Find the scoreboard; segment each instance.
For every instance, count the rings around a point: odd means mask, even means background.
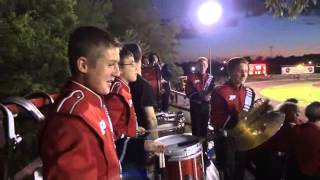
[[[249,75],[266,75],[267,73],[266,64],[259,63],[261,64],[249,64]]]

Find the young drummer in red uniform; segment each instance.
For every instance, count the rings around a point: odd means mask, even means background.
[[[40,154],[43,161],[44,175],[44,179],[95,180],[116,180],[120,179],[120,164],[116,153],[112,130],[112,126],[101,96],[109,93],[111,83],[119,72],[118,64],[119,60],[119,45],[117,41],[107,33],[95,27],[79,27],[70,36],[68,47],[69,65],[72,75],[70,79],[62,89],[60,99],[51,107],[44,126],[40,135]]]
[[[111,118],[116,138],[117,151],[123,168],[123,179],[145,179],[147,178],[144,170],[143,163],[146,151],[158,153],[163,151],[164,145],[154,141],[135,138],[137,131],[137,119],[133,105],[130,90],[128,83],[136,80],[137,76],[137,68],[134,60],[133,55],[128,49],[124,48],[120,51],[120,60],[119,64],[120,70],[120,76],[116,78],[112,85],[111,89],[111,93],[105,96],[105,102],[110,113]]]
[[[221,86],[216,88],[212,95],[211,102],[211,121],[214,126],[217,136],[215,143],[215,148],[217,160],[217,166],[220,171],[223,180],[237,180],[243,179],[245,163],[245,153],[236,152],[232,143],[232,140],[227,137],[224,137],[222,131],[233,128],[238,122],[238,115],[240,111],[249,111],[253,104],[255,95],[254,91],[250,88],[244,86],[244,84],[248,75],[248,60],[241,58],[234,58],[229,60],[227,65],[229,74],[230,80]]]

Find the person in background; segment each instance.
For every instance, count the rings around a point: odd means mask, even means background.
[[[149,66],[149,60],[147,55],[145,53],[143,56],[142,54],[141,63],[142,65],[140,66],[144,67]]]
[[[280,111],[285,113],[285,121],[283,125],[279,131],[270,139],[265,143],[261,146],[265,149],[272,152],[285,152],[285,165],[282,170],[282,175],[281,179],[292,180],[313,180],[320,179],[320,158],[319,154],[320,146],[319,140],[320,134],[320,102],[314,102],[308,105],[305,110],[305,115],[308,119],[308,121],[304,121],[304,123],[295,123],[296,119],[300,118],[297,104],[287,100],[280,108]],[[266,168],[261,168],[261,172],[265,172]]]
[[[171,90],[170,80],[172,76],[172,72],[169,69],[169,68],[168,64],[164,63],[161,63],[159,55],[156,53],[150,53],[149,56],[149,63],[154,66],[158,66],[160,70],[161,74],[161,93],[159,101],[159,107],[161,111],[167,112],[169,107],[170,90]]]
[[[195,136],[206,139],[207,135],[208,124],[209,118],[209,105],[210,97],[211,93],[214,88],[214,80],[213,76],[207,73],[208,65],[208,59],[204,57],[198,57],[196,68],[197,72],[188,76],[187,79],[185,92],[190,101],[190,112],[191,118],[192,134]],[[208,166],[208,159],[206,156],[207,146],[205,142],[203,145],[205,161]]]
[[[280,107],[279,111],[280,111],[286,114],[285,119],[285,123],[289,123],[292,126],[296,125],[300,125],[306,123],[307,120],[301,117],[301,111],[298,105],[298,100],[294,98],[289,98],[291,99],[287,99],[284,104]]]
[[[137,116],[138,125],[141,126],[147,130],[154,129],[158,128],[157,127],[157,120],[155,112],[156,103],[156,99],[151,86],[141,75],[141,69],[142,63],[141,61],[142,51],[139,45],[135,44],[131,43],[133,44],[125,44],[124,47],[133,53],[134,60],[137,67],[137,80],[129,83],[130,89],[131,91],[134,108]],[[156,139],[158,137],[157,133],[152,133],[152,139]]]
[[[287,153],[289,157],[287,163],[287,167],[285,173],[285,179],[292,180],[296,180],[300,179],[307,180],[320,180],[320,138],[320,102],[316,101],[308,105],[305,110],[305,116],[309,119],[305,123],[299,124],[292,126],[287,131],[283,131],[278,140],[278,148]]]
[[[116,78],[111,87],[111,92],[105,96],[104,100],[109,111],[116,139],[116,143],[118,155],[121,162],[123,174],[122,179],[148,179],[144,166],[144,161],[147,152],[160,153],[164,151],[164,145],[155,141],[136,138],[138,127],[136,115],[133,105],[129,86],[129,82],[133,82],[136,81],[137,75],[137,69],[133,54],[127,48],[122,48],[120,52],[120,59],[119,63],[120,75]]]
[[[43,173],[44,179],[48,179],[91,180],[95,179],[106,180],[119,180],[121,177],[119,160],[116,153],[111,123],[102,99],[102,95],[106,95],[110,92],[111,83],[119,72],[118,64],[120,44],[114,37],[100,29],[89,26],[84,26],[76,29],[71,33],[68,44],[68,51],[69,67],[71,71],[71,77],[61,91],[60,97],[53,106],[51,106],[44,125],[39,137],[40,141],[40,156],[43,162]]]

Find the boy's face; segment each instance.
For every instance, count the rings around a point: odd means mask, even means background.
[[[92,63],[86,63],[86,69],[82,71],[82,72],[84,79],[84,85],[93,91],[101,95],[105,95],[109,93],[112,82],[119,73],[119,68],[118,64],[120,59],[119,54],[120,49],[117,47],[108,47],[100,51],[101,55],[100,56],[96,61],[96,64]]]
[[[244,84],[248,76],[248,64],[244,63],[240,63],[238,66],[233,69],[230,73],[230,78],[233,84],[237,85]]]
[[[197,62],[196,67],[198,72],[202,74],[205,74],[208,68],[208,63],[205,61],[201,60]]]
[[[132,82],[136,81],[137,77],[137,66],[134,60],[133,56],[129,56],[124,59],[123,64],[120,65],[120,76],[125,80],[128,82]]]

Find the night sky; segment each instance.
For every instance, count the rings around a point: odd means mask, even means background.
[[[275,18],[265,9],[262,0],[237,0],[238,4],[234,4],[235,0],[221,0],[224,11],[222,17],[218,23],[210,27],[206,27],[198,23],[196,16],[196,9],[201,0],[155,0],[155,6],[159,9],[161,17],[165,19],[173,19],[184,26],[187,29],[192,29],[193,33],[180,40],[181,44],[179,48],[179,53],[178,60],[183,61],[192,60],[199,56],[209,56],[209,47],[211,48],[212,56],[217,57],[248,56],[271,56],[270,46],[273,46],[272,51],[272,56],[280,55],[284,56],[299,55],[314,53],[320,53],[320,15],[319,10],[315,10],[308,14],[301,16],[294,20],[285,18]]]

